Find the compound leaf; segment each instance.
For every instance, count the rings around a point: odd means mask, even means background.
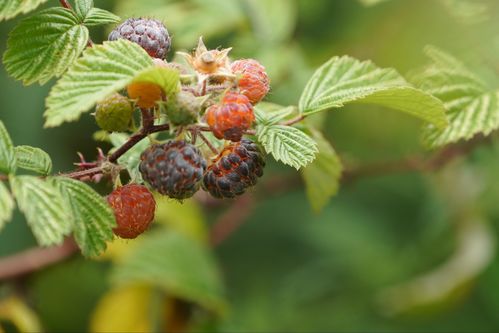
[[[52,162],[50,156],[46,152],[41,149],[29,146],[16,146],[15,149],[16,163],[18,167],[38,173],[44,175],[48,175],[52,168]]]
[[[7,49],[4,55],[3,59],[7,72],[16,79],[21,80],[27,85],[37,82],[43,84],[53,77],[62,75],[77,58],[85,47],[88,40],[88,29],[80,23],[78,16],[73,11],[59,7],[45,10],[23,20],[16,26],[10,34],[7,43]]]

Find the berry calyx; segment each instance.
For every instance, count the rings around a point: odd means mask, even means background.
[[[128,96],[132,99],[136,100],[137,106],[141,108],[153,108],[156,104],[156,102],[162,100],[163,95],[162,90],[158,85],[152,83],[146,82],[136,82],[128,85],[127,90]]]
[[[155,190],[164,195],[181,200],[191,197],[199,188],[202,177],[206,168],[206,162],[198,148],[184,141],[170,141],[164,144],[153,145],[146,149],[141,155],[141,161],[139,169],[144,180]]]
[[[105,131],[114,132],[121,132],[129,129],[132,119],[133,109],[132,105],[128,99],[118,93],[114,93],[105,99],[97,103],[95,116],[98,126]]]
[[[224,149],[215,159],[212,165],[209,166],[203,178],[203,188],[216,198],[233,198],[244,193],[249,187],[253,186],[257,183],[257,179],[263,175],[263,170],[265,166],[264,155],[258,145],[249,139],[243,139],[237,143],[233,143]]]
[[[255,120],[255,116],[253,111],[253,107],[248,98],[244,95],[233,92],[227,92],[222,99],[221,103],[213,105],[207,109],[205,116],[206,121],[216,138],[230,140],[235,142],[240,141],[244,132],[250,128]]]
[[[232,63],[231,69],[238,79],[238,86],[242,94],[248,97],[251,103],[255,104],[261,101],[268,93],[270,89],[270,81],[263,65],[262,65],[257,61],[253,59],[241,59],[243,60],[238,60]]]
[[[122,238],[132,239],[143,233],[150,225],[154,218],[156,204],[153,195],[145,186],[136,184],[130,184],[115,189],[107,198],[108,203],[113,209],[117,223],[117,227],[113,229],[114,234]]]
[[[139,45],[152,57],[161,59],[165,59],[171,45],[171,40],[168,31],[162,22],[153,19],[137,18],[130,18],[114,29],[109,35],[108,40],[112,41],[120,39],[126,39]]]
[[[191,124],[196,122],[199,114],[201,110],[201,106],[199,101],[192,93],[188,92],[180,91],[174,96],[169,97],[166,104],[166,113],[171,123],[176,126],[185,125]]]
[[[192,55],[187,53],[181,52],[176,52],[185,57],[187,61],[195,71],[202,74],[211,75],[227,75],[232,76],[229,66],[228,53],[230,52],[231,48],[224,49],[220,50],[208,50],[200,36],[198,43],[195,53]]]

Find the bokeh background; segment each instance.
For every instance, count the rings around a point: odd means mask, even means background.
[[[231,201],[216,205],[195,201],[179,204],[161,199],[155,234],[174,232],[205,251],[222,286],[215,293],[217,302],[190,291],[188,284],[199,278],[204,287],[197,261],[188,256],[189,250],[170,246],[155,255],[182,262],[184,273],[190,271],[193,276],[172,274],[173,283],[163,284],[160,277],[134,285],[117,285],[111,276],[130,251],[140,247],[147,252],[147,239],[113,243],[104,258],[89,260],[76,255],[51,267],[0,283],[0,322],[5,330],[88,331],[156,331],[160,330],[231,331],[499,331],[499,260],[496,249],[499,223],[499,146],[493,142],[433,173],[408,172],[361,178],[346,184],[319,215],[311,212],[298,172],[270,161],[259,187],[230,216]],[[499,84],[499,0],[460,0],[181,0],[95,0],[96,6],[114,11],[122,17],[147,16],[162,19],[172,34],[175,50],[192,50],[201,34],[209,47],[233,47],[232,58],[255,57],[266,66],[273,82],[269,100],[283,105],[296,104],[303,87],[315,68],[333,56],[347,54],[363,60],[370,59],[382,67],[395,67],[402,75],[424,64],[423,46],[432,44],[474,64],[474,69]],[[323,130],[346,164],[362,165],[379,161],[392,161],[423,151],[419,138],[420,121],[383,108],[361,105],[329,111]],[[70,123],[55,129],[43,130],[44,99],[52,85],[23,87],[0,69],[0,115],[15,143],[41,147],[52,156],[55,171],[71,170],[77,150],[92,159],[98,145],[108,150],[108,145],[92,141],[92,134],[97,128],[91,116],[84,116],[79,123]],[[36,245],[23,217],[19,213],[0,235],[0,256],[8,256]],[[222,218],[242,225],[214,250],[206,246],[210,227]],[[5,51],[7,34],[20,19],[0,23],[0,52]],[[90,31],[95,42],[105,39],[110,27]],[[57,1],[49,1],[46,6],[57,5]]]

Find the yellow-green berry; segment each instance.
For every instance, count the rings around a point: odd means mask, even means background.
[[[128,130],[132,121],[133,108],[128,98],[117,93],[115,93],[97,104],[95,116],[98,126],[104,130],[111,132],[120,132]]]
[[[201,107],[199,100],[192,94],[188,92],[181,91],[174,96],[169,97],[166,104],[166,113],[170,122],[174,125],[186,125],[191,124],[197,122]]]

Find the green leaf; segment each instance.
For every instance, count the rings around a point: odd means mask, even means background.
[[[110,94],[126,87],[141,72],[153,66],[153,62],[149,55],[138,45],[127,40],[122,39],[117,41],[106,42],[102,45],[97,45],[84,51],[82,57],[76,61],[52,89],[46,101],[47,109],[45,113],[45,127],[55,127],[66,121],[73,121],[78,119],[82,113],[88,111],[98,102]]]
[[[48,175],[51,171],[52,166],[52,162],[50,156],[44,151],[38,148],[33,147],[29,146],[16,146],[15,149],[16,163],[18,167],[28,170],[36,172],[43,175]]]
[[[24,14],[29,12],[35,9],[40,5],[46,2],[48,0],[2,0],[0,3],[0,21],[12,18],[20,14]]]
[[[74,9],[76,13],[82,22],[85,19],[89,12],[93,7],[94,5],[93,0],[75,0],[75,5]]]
[[[64,204],[64,200],[61,194],[52,182],[43,180],[37,177],[31,176],[18,176],[10,178],[10,184],[20,210],[25,214],[27,221],[33,232],[35,237],[40,245],[47,246],[59,244],[63,242],[65,236],[69,234],[71,230],[71,226],[70,217],[67,212],[67,208]]]
[[[370,61],[361,62],[348,56],[334,57],[317,70],[307,84],[300,99],[299,108],[302,113],[306,115],[332,108],[337,108],[351,102],[375,104],[392,108],[396,110],[402,111],[431,123],[439,128],[444,128],[447,124],[445,109],[442,103],[425,92],[411,87],[400,74],[393,69],[381,69],[377,67]]]
[[[339,182],[342,171],[342,164],[334,149],[319,131],[312,129],[312,136],[317,143],[319,151],[314,161],[302,170],[302,176],[305,183],[307,196],[312,207],[315,212],[320,212],[328,202],[330,198],[336,194],[339,188]]]
[[[179,91],[180,77],[178,70],[170,68],[156,66],[146,70],[139,74],[134,78],[133,82],[145,82],[155,84],[161,87],[167,97]]]
[[[424,50],[431,60],[430,64],[412,77],[412,81],[419,87],[443,101],[444,105],[448,110],[449,126],[442,130],[430,125],[426,127],[423,133],[423,140],[426,145],[433,148],[456,142],[463,139],[468,140],[478,134],[488,135],[499,127],[499,90],[490,88],[461,62],[452,56],[434,47],[429,46]]]
[[[78,16],[73,12],[64,8],[49,8],[21,21],[10,34],[7,43],[7,49],[4,55],[3,59],[7,72],[16,79],[21,80],[27,85],[37,82],[43,84],[53,77],[62,75],[66,70],[78,57],[87,44],[88,38],[88,29],[80,23]]]
[[[106,10],[98,8],[92,8],[87,14],[83,22],[86,26],[93,26],[109,24],[115,23],[121,21],[120,17]]]
[[[301,130],[290,126],[278,125],[263,126],[257,126],[257,137],[264,147],[267,153],[272,154],[276,161],[280,161],[297,169],[305,166],[309,163],[313,161],[318,150],[316,142]]]
[[[14,149],[10,136],[2,121],[0,119],[0,172],[7,174],[14,172],[16,167]]]
[[[269,125],[276,124],[292,115],[293,114],[298,112],[295,106],[289,106],[285,107],[272,103],[262,102],[257,104],[254,108],[256,120],[257,124],[264,124]]]
[[[225,306],[223,288],[215,261],[209,249],[183,234],[173,230],[163,230],[143,236],[143,241],[125,258],[123,262],[116,265],[111,277],[114,283],[121,284],[145,283],[160,287],[167,293],[196,303],[208,309],[219,312],[223,311]]]
[[[14,201],[11,194],[6,187],[3,182],[0,182],[0,230],[4,227],[5,223],[9,221],[12,217],[13,210],[15,206]]]
[[[63,177],[59,177],[54,179],[56,186],[58,186],[63,196],[67,206],[71,209],[73,229],[75,239],[85,256],[97,256],[103,252],[106,248],[106,242],[112,240],[114,236],[112,230],[116,225],[114,214],[110,207],[104,199],[88,185],[83,182]]]

